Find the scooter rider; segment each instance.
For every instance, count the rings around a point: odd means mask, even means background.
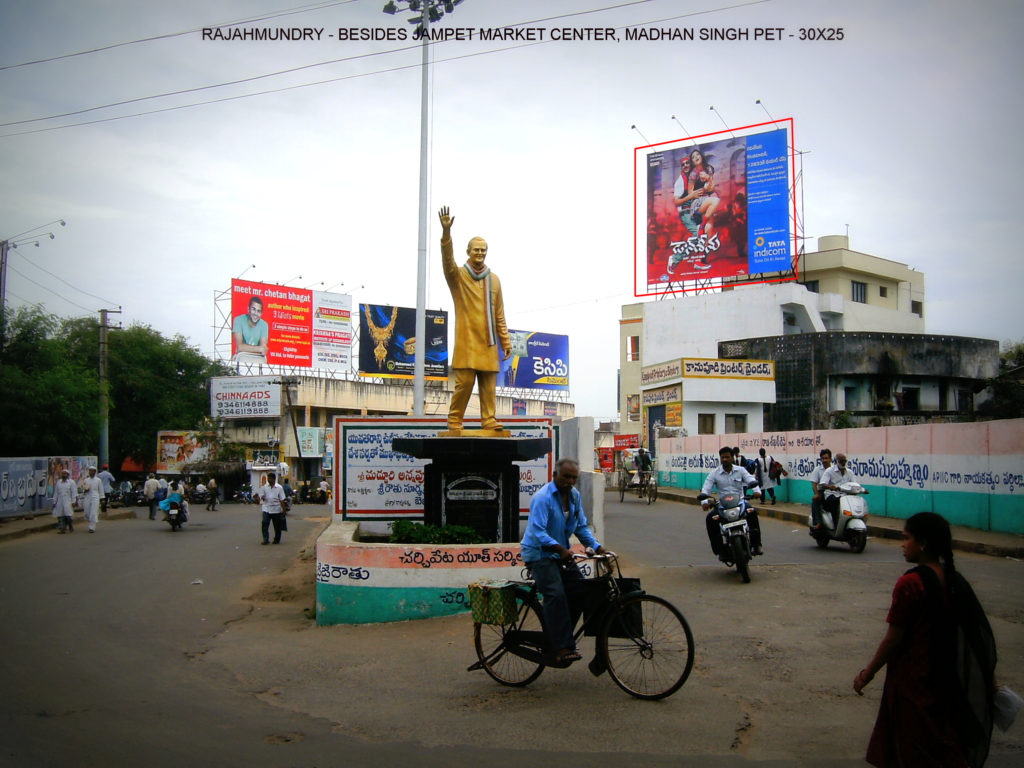
[[[828,470],[832,463],[832,455],[830,449],[825,448],[820,451],[821,466],[816,467],[810,477],[813,494],[811,504],[812,527],[817,528],[821,526],[821,511],[824,498],[824,491],[821,485],[824,473]]]
[[[834,529],[838,521],[839,501],[842,495],[839,491],[839,484],[857,481],[854,475],[847,467],[847,456],[842,453],[837,453],[835,463],[824,472],[818,487],[825,490],[825,498],[822,504],[822,509],[829,512],[832,516],[833,525],[830,527]]]
[[[719,493],[736,493],[743,495],[747,487],[752,484],[756,485],[757,481],[747,470],[733,464],[733,448],[724,446],[719,452],[721,466],[711,471],[708,475],[701,492],[706,495],[711,493],[713,488],[717,488]],[[718,523],[714,518],[715,514],[708,499],[703,499],[700,504],[705,511],[709,510],[706,519],[706,527],[713,552],[717,556],[721,556],[721,536]],[[753,555],[763,555],[760,529],[757,510],[749,506],[746,511]],[[754,488],[754,495],[760,499],[760,488]]]

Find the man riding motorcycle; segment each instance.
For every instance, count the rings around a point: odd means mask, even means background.
[[[742,496],[750,485],[756,485],[757,481],[746,469],[734,465],[733,448],[724,446],[719,452],[721,466],[711,471],[708,475],[700,493],[707,495],[716,487],[719,493],[737,493]],[[706,526],[713,553],[721,558],[721,535],[718,523],[714,518],[715,514],[708,499],[702,499],[701,506],[708,513],[706,517]],[[763,554],[760,529],[757,510],[752,507],[747,507],[747,518],[750,534],[750,543],[754,556]],[[760,488],[754,488],[754,496],[760,498]]]

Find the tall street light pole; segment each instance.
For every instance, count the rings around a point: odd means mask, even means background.
[[[422,52],[421,77],[421,125],[420,150],[419,217],[416,312],[415,318],[414,391],[413,415],[424,416],[425,384],[425,333],[427,246],[428,191],[429,81],[429,22],[440,20],[445,12],[451,13],[462,0],[389,0],[382,10],[391,16],[400,10],[419,12],[421,16],[411,18],[409,22],[418,25]],[[403,9],[398,6],[404,5],[408,7]]]

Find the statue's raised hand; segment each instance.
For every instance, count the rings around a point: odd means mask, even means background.
[[[448,233],[454,221],[454,217],[449,215],[449,209],[447,206],[443,206],[439,213],[440,222],[445,233]]]

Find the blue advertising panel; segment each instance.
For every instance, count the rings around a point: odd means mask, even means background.
[[[569,345],[567,336],[509,329],[512,345],[512,356],[503,362],[498,381],[499,385],[508,388],[538,389],[545,390],[569,390]]]
[[[690,140],[672,148],[646,154],[646,283],[648,290],[657,290],[669,283],[715,278],[756,277],[767,272],[784,272],[793,269],[793,245],[790,229],[790,189],[789,132],[784,123],[775,129],[745,136],[729,136],[708,141]]]
[[[388,305],[359,304],[360,339],[359,344],[359,375],[371,377],[414,378],[415,336],[415,309]],[[448,375],[448,355],[447,312],[427,309],[426,313],[425,336],[425,378],[429,380],[446,380]]]

